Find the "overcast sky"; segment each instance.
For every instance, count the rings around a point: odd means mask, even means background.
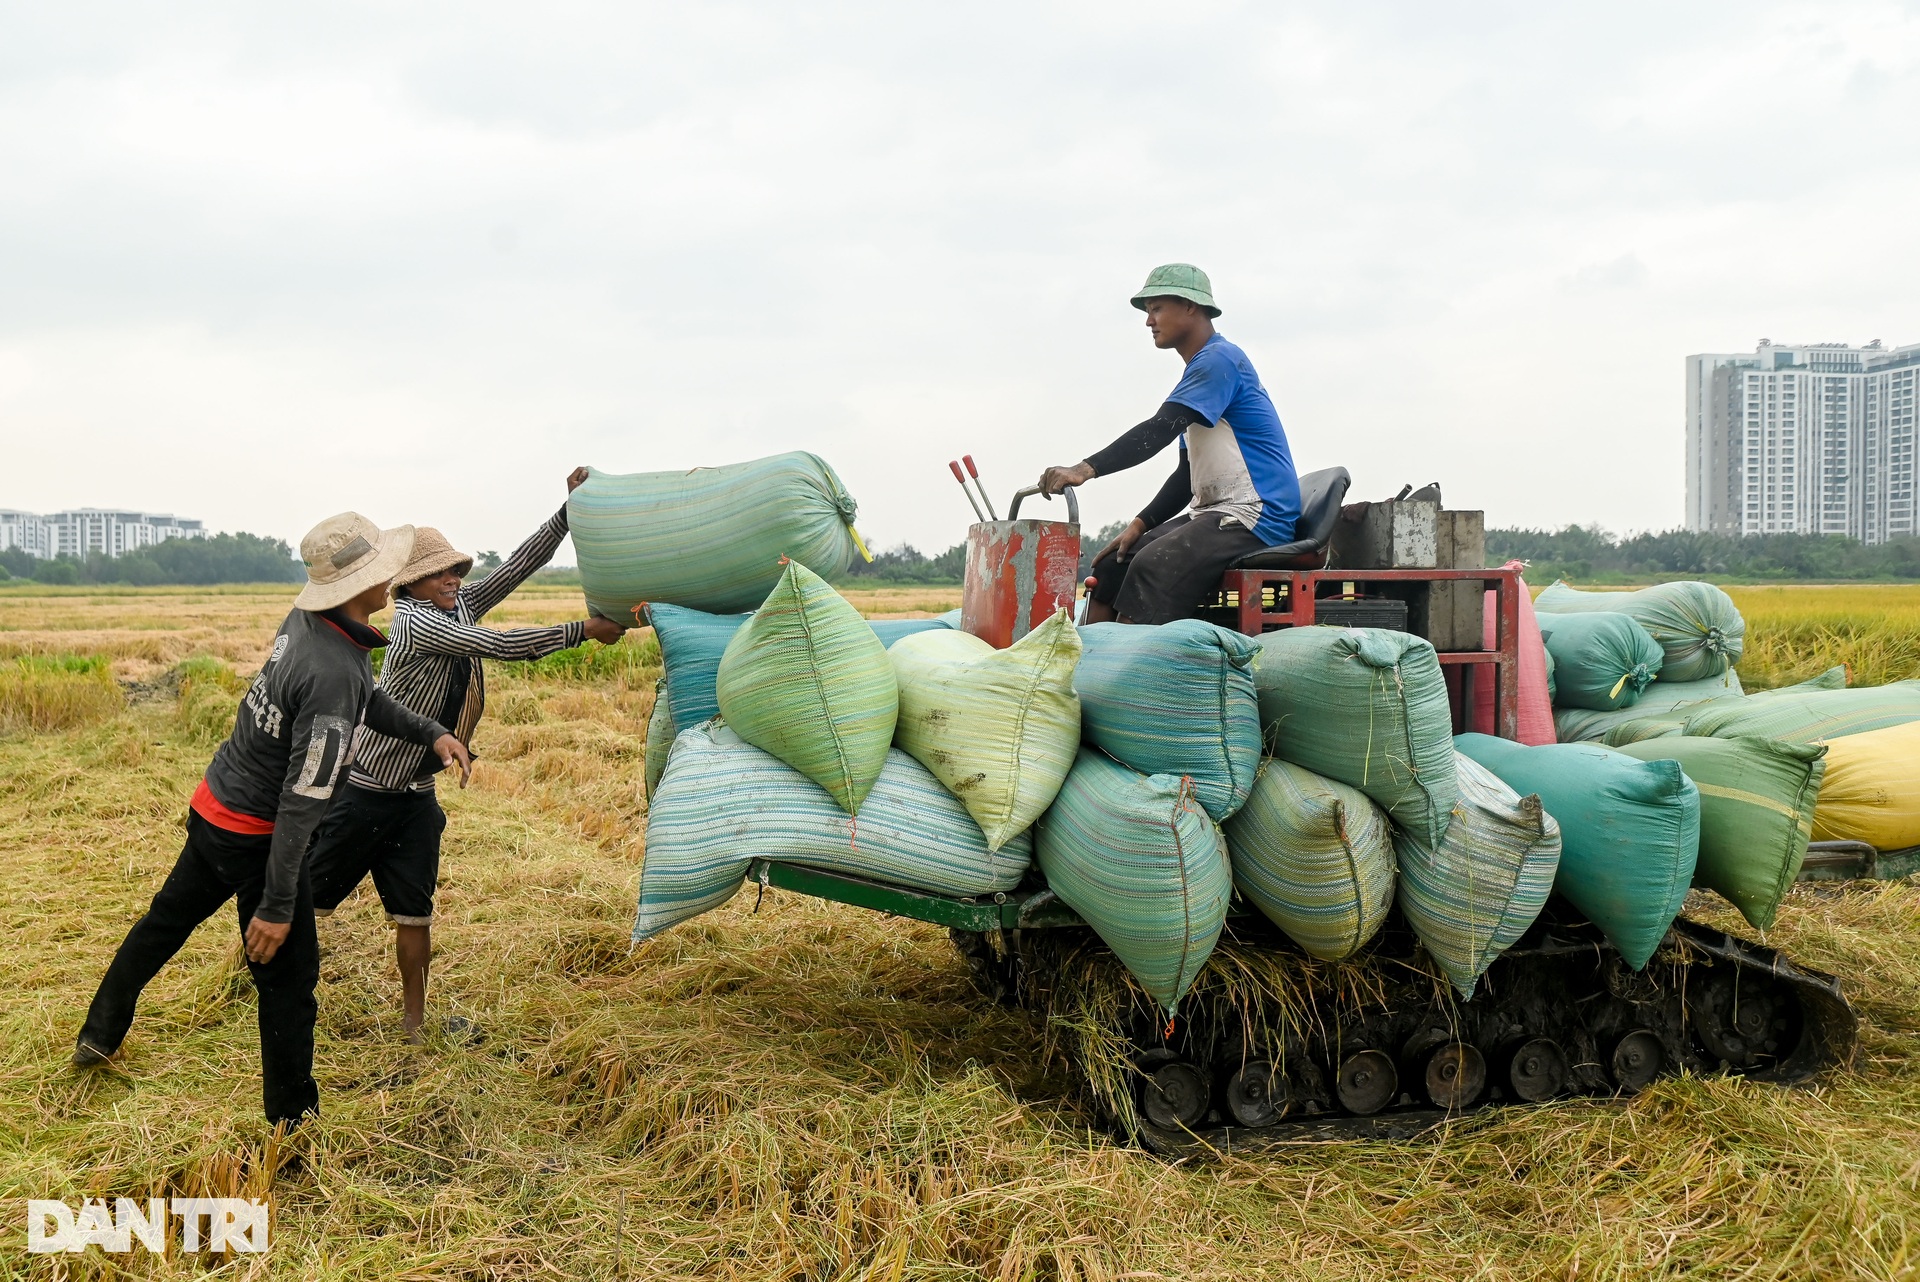
[[[1152,411],[1178,378],[1178,356],[1154,350],[1127,298],[1156,262],[1188,259],[1213,275],[1224,334],[1246,348],[1277,404],[1302,470],[1344,463],[1363,498],[1438,479],[1451,507],[1485,507],[1490,523],[1665,528],[1682,520],[1683,356],[1774,341],[1918,342],[1920,4],[1427,3],[613,4],[46,5],[8,2],[0,25],[0,507],[135,506],[289,538],[344,507],[385,522],[433,523],[466,548],[508,548],[558,504],[573,464],[646,472],[810,448],[842,473],[874,542],[955,543],[971,516],[944,463],[972,451],[999,503],[1048,464],[1076,461]],[[1089,523],[1130,516],[1172,468],[1173,455],[1087,488]]]

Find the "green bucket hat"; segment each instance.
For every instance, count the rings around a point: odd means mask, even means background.
[[[1144,286],[1132,296],[1131,302],[1137,308],[1144,310],[1147,300],[1158,297],[1176,297],[1185,299],[1199,305],[1212,317],[1218,317],[1221,313],[1212,296],[1210,281],[1206,273],[1196,266],[1185,263],[1172,263],[1156,267],[1150,273]]]

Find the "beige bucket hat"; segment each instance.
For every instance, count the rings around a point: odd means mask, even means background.
[[[433,527],[416,527],[411,557],[395,577],[394,586],[399,589],[450,569],[456,569],[463,578],[472,570],[474,558],[455,549],[439,530]]]
[[[389,583],[407,561],[415,543],[415,527],[403,525],[383,530],[361,514],[349,512],[327,518],[308,532],[301,542],[300,553],[308,572],[308,582],[295,601],[296,608],[317,612],[338,607],[375,585]]]

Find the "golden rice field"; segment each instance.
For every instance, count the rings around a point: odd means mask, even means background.
[[[635,788],[658,658],[647,638],[493,674],[473,787],[443,795],[450,813],[429,1016],[470,1018],[478,1035],[403,1045],[388,934],[368,892],[324,923],[318,1062],[324,1117],[274,1153],[259,1114],[253,999],[228,917],[215,917],[151,987],[117,1070],[76,1076],[64,1059],[100,970],[177,853],[184,802],[287,605],[287,589],[0,590],[0,965],[0,1277],[199,1277],[220,1259],[25,1255],[24,1198],[250,1192],[273,1200],[275,1244],[264,1259],[237,1258],[216,1276],[318,1279],[1337,1279],[1920,1278],[1920,885],[1799,887],[1768,941],[1805,963],[1842,975],[1863,1019],[1860,1058],[1813,1089],[1789,1091],[1732,1080],[1673,1079],[1632,1100],[1483,1112],[1414,1143],[1305,1143],[1269,1160],[1168,1165],[1092,1131],[1028,1019],[976,999],[940,930],[776,893],[736,902],[635,950],[626,944],[646,818]],[[1749,683],[1774,685],[1845,661],[1860,682],[1920,675],[1920,588],[1736,589],[1749,621]],[[517,593],[494,622],[558,621],[580,612],[574,589]],[[937,612],[954,593],[900,588],[855,596],[870,613]],[[1736,916],[1701,899],[1697,915],[1745,934]]]

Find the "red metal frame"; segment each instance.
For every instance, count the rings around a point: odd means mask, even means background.
[[[1493,650],[1438,651],[1440,664],[1461,669],[1462,706],[1471,714],[1474,676],[1484,666],[1494,681],[1495,734],[1508,739],[1518,738],[1518,615],[1519,571],[1503,569],[1396,569],[1368,570],[1335,568],[1314,570],[1229,570],[1223,578],[1222,591],[1238,595],[1237,629],[1253,637],[1278,628],[1315,624],[1315,604],[1323,584],[1395,583],[1400,584],[1477,581],[1496,593],[1496,644]],[[1265,591],[1273,588],[1277,609],[1264,608]]]

